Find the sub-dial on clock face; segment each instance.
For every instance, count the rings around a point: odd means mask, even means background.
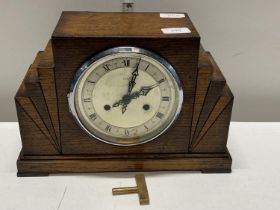
[[[70,93],[69,101],[71,110],[78,123],[87,133],[96,138],[107,143],[124,146],[130,146],[144,143],[154,139],[165,131],[173,122],[180,111],[183,97],[180,83],[175,71],[166,61],[152,53],[143,49],[119,47],[120,48],[113,48],[114,53],[110,54],[110,50],[103,52],[104,56],[98,56],[98,59],[93,59],[81,67],[74,80],[74,84]]]

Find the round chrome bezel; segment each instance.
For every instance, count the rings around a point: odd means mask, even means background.
[[[82,65],[77,71],[71,83],[70,90],[67,96],[68,100],[69,109],[75,120],[78,125],[89,135],[105,143],[118,146],[131,146],[143,144],[151,141],[155,139],[164,133],[175,121],[179,115],[182,107],[183,99],[183,92],[181,83],[175,69],[162,57],[150,51],[140,48],[136,47],[124,46],[119,47],[111,48],[101,52],[91,58],[82,64]],[[173,77],[177,86],[178,96],[178,104],[177,109],[172,119],[162,131],[156,135],[151,138],[144,141],[133,143],[128,144],[124,144],[113,142],[103,139],[98,136],[94,134],[86,128],[79,118],[75,105],[75,94],[77,85],[80,79],[83,75],[95,62],[104,57],[110,55],[118,53],[135,53],[144,55],[152,58],[164,66]]]

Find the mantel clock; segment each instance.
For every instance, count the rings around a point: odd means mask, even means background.
[[[39,52],[29,69],[15,97],[23,148],[17,162],[18,176],[46,175],[50,173],[85,172],[189,170],[196,170],[204,172],[231,172],[231,158],[226,146],[233,102],[233,96],[219,68],[210,53],[205,51],[200,44],[200,37],[187,14],[173,15],[163,15],[159,13],[107,13],[85,12],[63,12],[49,42],[44,51]]]

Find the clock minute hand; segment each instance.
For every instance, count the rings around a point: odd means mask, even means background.
[[[136,91],[131,94],[131,99],[135,99],[141,96],[145,96],[154,88],[158,86],[158,84],[153,84],[155,85],[146,86],[142,86],[139,91]]]
[[[135,99],[141,96],[145,96],[154,88],[158,86],[158,84],[153,84],[155,85],[146,86],[142,86],[139,91],[136,91],[132,93],[129,97],[131,99]],[[126,107],[128,103],[124,102],[126,101],[122,99],[116,102],[111,106],[116,107],[117,107],[121,105],[123,105],[123,107]]]

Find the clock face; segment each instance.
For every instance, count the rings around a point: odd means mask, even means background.
[[[70,110],[80,127],[90,135],[104,142],[116,145],[125,146],[135,145],[144,143],[154,139],[167,130],[177,117],[180,111],[183,98],[183,95],[178,76],[172,66],[159,56],[146,50],[133,47],[118,47],[104,51],[86,62],[82,66],[77,72],[73,81],[70,92],[68,96]]]

